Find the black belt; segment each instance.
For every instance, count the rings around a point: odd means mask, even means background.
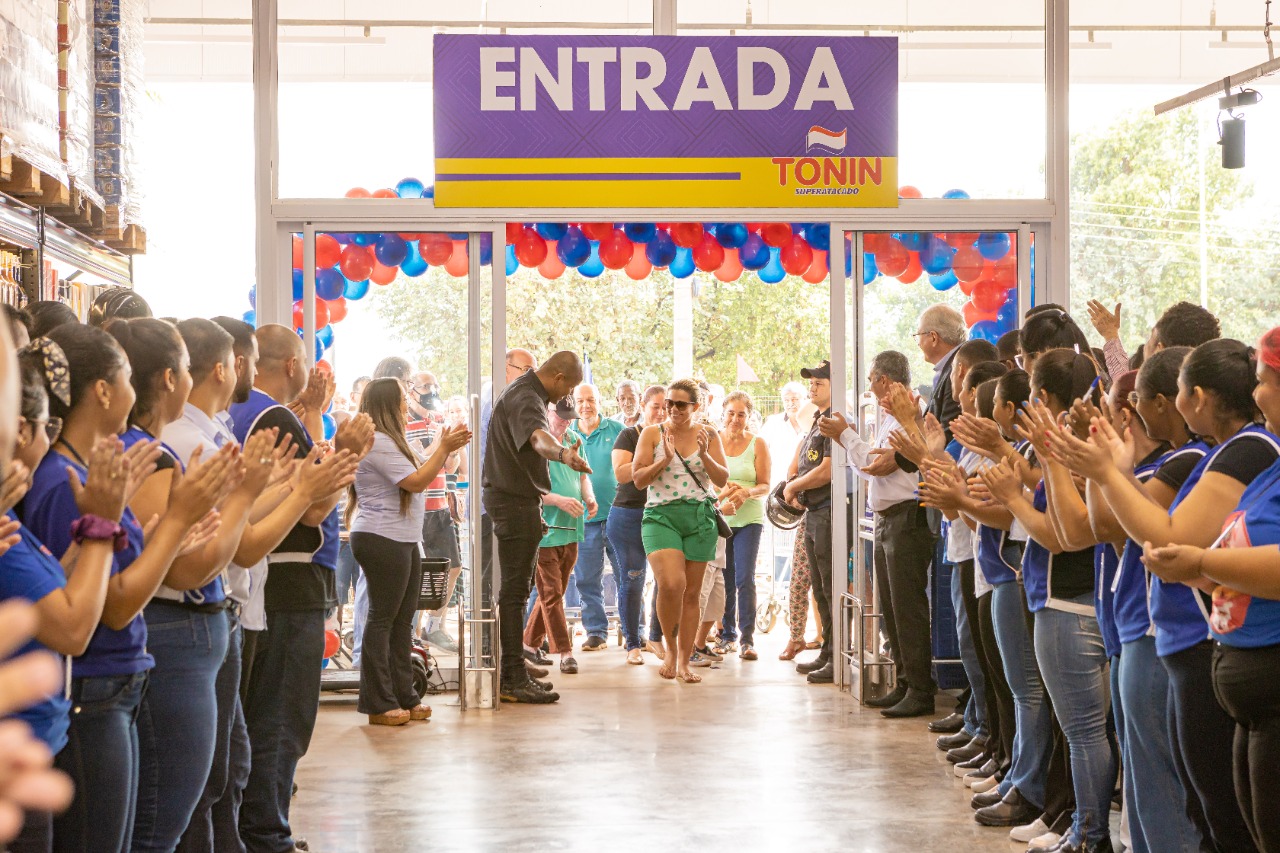
[[[231,606],[229,598],[217,602],[207,603],[199,603],[158,598],[153,598],[149,604],[160,604],[204,614],[214,614],[226,610]]]
[[[894,504],[882,510],[875,511],[875,514],[882,517],[890,517],[905,513],[907,511],[918,507],[917,499],[902,501]]]

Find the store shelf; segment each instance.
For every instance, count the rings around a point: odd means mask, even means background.
[[[36,249],[41,246],[41,238],[43,230],[43,251],[49,259],[71,266],[111,283],[129,286],[131,282],[131,267],[129,258],[46,215],[42,218],[41,210],[0,193],[0,242],[19,249]]]

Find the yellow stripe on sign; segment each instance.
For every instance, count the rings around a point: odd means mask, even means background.
[[[437,160],[435,204],[440,207],[496,207],[519,206],[544,207],[811,207],[816,208],[897,207],[897,158],[859,157],[780,157],[776,158],[610,158],[588,159],[558,158],[509,160],[461,158]]]

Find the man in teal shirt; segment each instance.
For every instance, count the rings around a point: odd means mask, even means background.
[[[575,407],[579,415],[572,428],[582,439],[581,454],[592,468],[590,478],[600,510],[587,521],[570,585],[566,593],[566,604],[570,607],[581,606],[582,624],[587,636],[582,646],[584,652],[607,649],[608,620],[605,611],[603,583],[604,559],[607,551],[611,566],[619,566],[619,561],[606,535],[605,524],[617,487],[612,461],[612,452],[615,441],[625,427],[619,422],[601,416],[598,391],[594,385],[585,383],[578,385],[573,394]]]
[[[549,463],[551,492],[543,496],[542,516],[547,530],[540,544],[535,582],[537,597],[526,623],[523,639],[526,655],[536,660],[542,641],[547,639],[551,653],[561,654],[560,672],[574,675],[578,671],[565,614],[565,590],[573,571],[587,521],[595,517],[598,509],[591,478],[555,460]],[[577,414],[570,399],[566,398],[553,405],[548,405],[548,420],[551,434],[567,447],[579,447],[584,439],[569,428]]]

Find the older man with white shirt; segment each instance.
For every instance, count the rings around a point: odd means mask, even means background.
[[[922,716],[933,712],[936,685],[932,677],[929,606],[927,593],[928,572],[936,541],[917,496],[918,476],[895,467],[889,473],[877,474],[869,470],[875,460],[894,454],[888,436],[901,425],[884,407],[895,382],[910,388],[910,370],[906,356],[896,351],[884,351],[873,358],[867,383],[878,402],[874,442],[862,438],[842,414],[834,413],[819,422],[823,435],[839,440],[857,474],[868,481],[868,503],[875,516],[873,560],[890,651],[895,664],[896,687],[889,695],[867,702],[888,717]]]

